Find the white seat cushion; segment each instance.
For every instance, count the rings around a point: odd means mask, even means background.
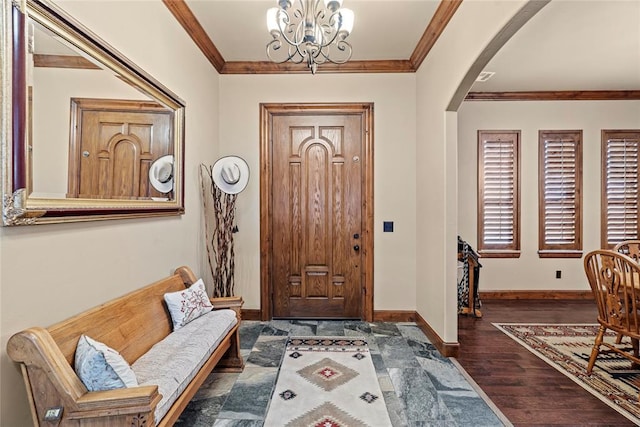
[[[155,417],[156,425],[163,418],[171,406],[215,350],[221,341],[237,322],[235,311],[225,309],[210,312],[192,321],[154,345],[149,351],[132,364],[132,368],[138,381],[139,385],[157,385],[162,398],[155,411]]]

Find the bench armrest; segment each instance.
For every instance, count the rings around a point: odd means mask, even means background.
[[[78,411],[101,411],[108,410],[111,414],[115,408],[121,413],[127,413],[135,411],[154,410],[162,396],[158,392],[158,385],[150,385],[148,386],[143,386],[126,388],[103,391],[88,392],[76,400]]]
[[[241,309],[244,302],[241,296],[235,296],[231,297],[227,297],[209,298],[214,308],[214,310],[219,309],[231,309],[235,311],[237,315],[238,321],[241,319]]]
[[[156,385],[102,391],[88,392],[76,400],[75,405],[67,410],[64,416],[64,420],[75,420],[80,425],[155,425],[154,415],[155,409],[162,397],[159,393]]]
[[[241,307],[244,302],[241,296],[235,296],[231,297],[226,297],[210,298],[210,300],[215,309],[220,309],[227,308],[232,309],[235,307]]]

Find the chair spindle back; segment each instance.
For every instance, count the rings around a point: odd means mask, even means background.
[[[614,246],[613,250],[626,255],[633,259],[636,263],[640,263],[640,240],[626,240],[628,241],[623,241]]]

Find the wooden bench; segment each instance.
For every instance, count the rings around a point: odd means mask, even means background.
[[[11,337],[7,345],[7,351],[12,360],[20,363],[29,398],[34,425],[51,426],[168,426],[173,425],[186,406],[213,369],[236,372],[242,371],[244,364],[240,353],[238,329],[240,322],[240,310],[243,302],[241,297],[219,298],[210,299],[215,309],[228,308],[235,310],[238,322],[225,336],[202,367],[174,402],[164,417],[158,423],[154,418],[154,411],[161,399],[157,386],[142,386],[103,391],[89,392],[74,371],[74,356],[79,337],[84,334],[117,350],[130,365],[148,351],[152,346],[172,333],[172,320],[163,299],[164,293],[182,290],[194,283],[197,279],[188,267],[179,267],[171,276],[79,314],[47,328],[35,327],[24,330]],[[61,419],[51,422],[43,422],[48,409],[62,407]]]

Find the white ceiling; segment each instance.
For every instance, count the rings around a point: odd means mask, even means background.
[[[596,90],[640,90],[640,0],[552,0],[502,47],[486,67],[484,71],[495,71],[495,75],[486,82],[477,82],[471,90],[478,91]]]
[[[517,33],[498,53],[484,69],[496,73],[489,81],[473,85],[472,91],[597,90],[640,90],[640,0],[552,0]],[[355,11],[355,26],[349,40],[353,47],[353,60],[409,59],[439,4],[439,0],[344,0],[344,5]],[[276,5],[276,0],[185,0],[226,61],[266,61],[265,45],[271,39],[266,28],[265,10]]]
[[[355,15],[354,29],[348,40],[354,48],[352,59],[357,60],[400,59],[408,59],[428,24],[440,1],[437,0],[345,0],[343,6],[352,9]],[[271,37],[267,30],[266,21],[266,10],[277,5],[276,0],[185,0],[187,4],[199,21],[226,61],[268,61],[265,48]],[[389,26],[389,22],[402,23],[397,26]]]

